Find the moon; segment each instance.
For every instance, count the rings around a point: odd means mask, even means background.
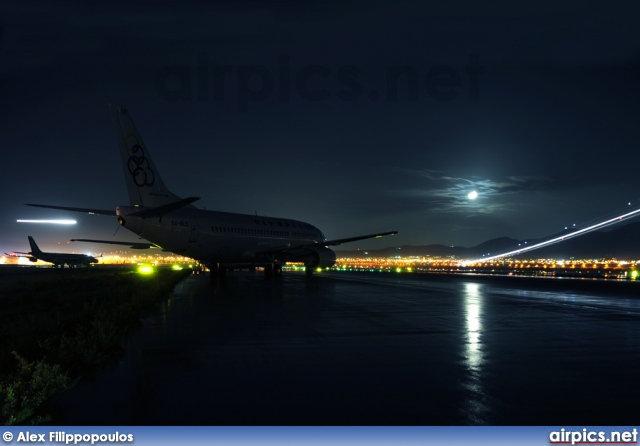
[[[471,191],[467,196],[470,200],[474,200],[478,197],[478,193],[475,191]]]

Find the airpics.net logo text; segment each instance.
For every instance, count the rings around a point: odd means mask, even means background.
[[[401,64],[387,65],[378,73],[367,72],[355,65],[344,65],[332,68],[322,65],[310,65],[298,66],[288,53],[280,54],[278,63],[271,67],[259,64],[245,65],[214,64],[206,53],[198,53],[196,65],[167,65],[160,68],[155,75],[155,87],[159,96],[168,101],[192,101],[235,102],[235,109],[241,113],[249,112],[250,104],[271,100],[287,102],[293,100],[312,102],[324,102],[332,99],[347,103],[362,100],[373,102],[385,101],[415,101],[426,98],[438,102],[446,102],[458,99],[479,101],[481,78],[485,72],[477,54],[470,54],[465,66],[458,68],[448,65],[435,65],[425,70],[411,65]],[[375,86],[367,88],[365,77]],[[372,81],[372,77],[381,80],[376,83]]]
[[[569,444],[573,445],[582,444],[627,444],[632,445],[638,443],[638,432],[636,428],[625,431],[600,431],[583,428],[582,430],[574,431],[562,428],[558,431],[552,431],[549,435],[549,444],[558,445],[564,445]]]

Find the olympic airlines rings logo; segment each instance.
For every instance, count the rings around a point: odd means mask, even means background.
[[[139,144],[137,136],[133,134],[129,134],[125,140],[128,151],[131,154],[128,160],[128,169],[133,178],[134,184],[138,187],[150,186],[154,184],[155,180],[155,176],[150,166],[148,159],[145,157],[143,148]],[[134,139],[133,144],[129,147],[129,142],[132,137]]]

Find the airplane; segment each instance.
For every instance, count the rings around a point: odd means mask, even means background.
[[[96,258],[88,255],[82,254],[57,253],[51,252],[45,252],[41,251],[32,236],[28,236],[29,243],[32,251],[28,253],[22,252],[15,252],[16,255],[4,253],[8,256],[15,257],[23,257],[27,258],[32,262],[37,262],[38,260],[54,264],[54,267],[57,267],[67,265],[70,267],[74,266],[88,266],[94,263],[99,263]]]
[[[318,228],[306,222],[291,219],[197,209],[193,204],[199,197],[180,198],[166,187],[127,109],[119,105],[109,104],[114,123],[129,199],[129,205],[120,205],[115,210],[95,209],[37,204],[27,204],[33,206],[102,215],[115,216],[120,225],[151,243],[135,243],[88,239],[74,240],[127,245],[137,249],[159,247],[165,251],[197,260],[211,271],[212,277],[225,274],[228,269],[253,269],[264,266],[265,274],[279,275],[285,262],[300,262],[304,264],[306,272],[310,274],[316,269],[330,267],[335,264],[336,254],[328,247],[355,241],[397,234],[397,230],[333,240],[328,240]]]

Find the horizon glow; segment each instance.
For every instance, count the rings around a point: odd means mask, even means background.
[[[16,221],[19,223],[36,223],[53,224],[72,225],[77,223],[77,221],[73,220],[57,219],[59,220],[20,220],[20,219]]]

